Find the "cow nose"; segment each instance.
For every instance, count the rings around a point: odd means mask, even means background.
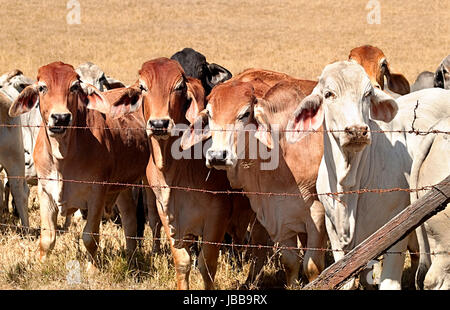
[[[51,114],[51,118],[53,119],[53,125],[56,126],[68,126],[71,120],[71,113],[62,113],[60,114]]]
[[[349,126],[344,129],[345,133],[351,137],[351,138],[366,137],[368,133],[368,126]]]
[[[207,152],[207,156],[211,164],[224,164],[228,156],[228,152],[225,150],[208,150]]]
[[[149,122],[152,129],[167,129],[169,125],[169,120],[167,119],[157,119],[153,120],[150,120]]]

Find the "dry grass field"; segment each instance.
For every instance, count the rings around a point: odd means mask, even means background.
[[[352,47],[369,44],[380,47],[385,53],[394,71],[403,73],[411,83],[422,70],[433,71],[450,50],[450,1],[428,0],[381,0],[381,24],[367,24],[367,0],[330,1],[326,0],[252,0],[248,1],[228,0],[111,0],[107,1],[79,0],[81,7],[81,24],[70,25],[66,23],[67,1],[33,0],[0,0],[0,73],[17,68],[34,79],[40,66],[59,60],[76,66],[87,60],[97,64],[109,75],[128,83],[136,81],[138,70],[143,62],[161,56],[168,56],[185,47],[191,47],[203,53],[209,62],[221,64],[235,74],[249,67],[260,67],[284,72],[300,78],[316,79],[325,65],[333,61],[346,59]],[[85,251],[79,236],[83,223],[79,223],[70,228],[73,232],[59,236],[51,259],[42,265],[36,258],[39,239],[21,236],[13,230],[0,228],[0,289],[175,289],[173,264],[168,253],[157,256],[150,254],[151,236],[147,228],[143,246],[137,255],[138,269],[128,268],[124,253],[123,230],[111,223],[104,224],[100,231],[107,236],[101,238],[100,251],[100,274],[89,278],[83,272],[81,284],[68,285],[66,263],[71,260],[79,260],[84,268]],[[245,263],[242,269],[234,268],[226,255],[220,255],[216,286],[221,289],[235,289],[244,282],[249,266]],[[266,286],[284,287],[273,260],[266,268]],[[30,195],[30,223],[34,228],[39,226],[39,203]],[[195,267],[191,273],[191,288],[202,289],[203,285],[199,271]],[[0,223],[18,223],[17,219],[10,215],[2,215]]]

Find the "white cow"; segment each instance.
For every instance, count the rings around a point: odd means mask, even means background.
[[[450,209],[447,203],[447,208],[432,217],[426,221],[425,226],[428,243],[424,244],[421,248],[421,252],[426,253],[432,252],[437,254],[431,256],[427,254],[427,260],[431,265],[428,271],[422,270],[426,273],[424,283],[424,289],[437,289],[450,290],[450,257],[448,253],[450,252]],[[440,182],[450,174],[450,162],[449,158],[450,150],[450,138],[448,134],[439,133],[428,135],[420,145],[416,152],[411,171],[411,188],[419,188],[436,184]],[[431,128],[442,131],[450,132],[450,116],[441,120]],[[411,192],[411,203],[427,193],[423,191]]]
[[[1,126],[0,129],[0,164],[8,176],[10,176],[9,181],[11,192],[13,198],[23,226],[29,226],[28,211],[27,207],[29,190],[25,180],[25,162],[20,118],[12,118],[8,116],[8,111],[13,101],[19,94],[14,87],[0,87],[0,125],[11,125],[11,127]]]
[[[317,130],[322,124],[327,131],[324,135],[324,154],[319,170],[317,185],[317,193],[341,193],[332,196],[320,195],[320,199],[326,209],[326,225],[336,261],[345,255],[339,250],[351,250],[392,218],[408,205],[410,201],[408,192],[398,191],[385,193],[345,194],[341,192],[367,189],[409,188],[409,175],[415,150],[423,137],[398,131],[410,130],[414,119],[414,112],[419,116],[414,122],[414,129],[427,129],[444,113],[450,113],[450,97],[446,90],[430,89],[403,96],[396,101],[388,95],[372,86],[366,73],[360,65],[346,61],[326,65],[314,91],[300,103],[287,130],[298,130],[288,137],[292,142],[297,141],[307,134],[301,130]],[[383,267],[380,280],[380,289],[400,289],[403,266],[405,256],[396,254],[384,254]],[[408,238],[404,238],[387,251],[403,252],[407,249]],[[420,103],[415,110],[417,99]]]

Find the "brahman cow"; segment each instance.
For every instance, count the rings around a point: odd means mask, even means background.
[[[308,131],[317,130],[322,126],[325,131],[324,138],[324,154],[319,170],[317,189],[326,212],[326,226],[336,261],[342,259],[344,251],[350,250],[387,222],[410,203],[409,194],[404,191],[395,191],[381,194],[369,194],[345,193],[362,189],[376,189],[409,188],[409,175],[415,150],[420,144],[423,136],[408,134],[410,129],[428,129],[437,118],[450,113],[450,97],[436,92],[424,92],[409,94],[396,100],[372,85],[368,76],[361,66],[351,61],[343,61],[326,66],[313,93],[304,99],[296,110],[287,131],[296,130],[288,139],[293,142],[308,137]],[[380,289],[399,289],[404,260],[404,255],[394,254],[384,254]],[[408,238],[404,238],[387,251],[402,252],[406,250]]]
[[[141,187],[136,187],[128,190],[132,191],[132,197],[134,202],[137,206],[137,237],[143,237],[146,219],[148,220],[153,236],[153,252],[159,252],[160,250],[161,222],[157,213],[155,195],[151,189],[144,189]],[[107,77],[103,70],[97,65],[87,61],[86,63],[80,64],[75,70],[78,74],[81,81],[87,84],[91,84],[102,92],[108,90],[126,87],[123,83],[110,77]],[[120,193],[118,198],[117,203],[113,205],[110,210],[105,210],[104,214],[104,218],[109,219],[119,218],[119,208],[116,204],[122,202],[122,195],[127,196],[131,193]],[[65,228],[70,225],[70,217],[68,217],[65,224]],[[87,219],[87,213],[82,216]],[[142,195],[141,200],[138,198]]]
[[[418,276],[419,278],[424,277],[424,289],[435,289],[450,290],[450,258],[448,254],[450,251],[450,233],[449,229],[450,219],[450,211],[448,203],[447,208],[435,215],[425,222],[425,228],[428,242],[424,244],[421,249],[422,255],[427,255],[427,258],[429,270],[421,270],[423,274]],[[450,142],[448,134],[437,133],[439,134],[429,134],[419,146],[416,152],[411,171],[411,179],[410,183],[411,189],[421,188],[437,184],[450,174],[450,163],[449,159],[450,149]],[[450,129],[450,117],[442,119],[430,129],[448,132]],[[413,191],[411,194],[411,203],[426,194],[426,191]],[[427,253],[434,253],[431,256]]]
[[[63,216],[71,214],[78,209],[88,209],[88,215],[82,238],[89,255],[88,270],[95,270],[95,256],[99,239],[99,227],[104,208],[115,202],[119,193],[128,190],[125,186],[93,183],[100,182],[136,183],[146,177],[143,168],[148,162],[149,152],[147,139],[144,128],[144,118],[140,111],[114,120],[101,112],[109,112],[108,96],[116,97],[115,89],[107,93],[102,93],[93,86],[82,82],[72,66],[61,62],[54,62],[38,69],[37,82],[25,88],[9,109],[9,115],[13,117],[29,111],[39,103],[44,126],[40,128],[33,155],[39,181],[38,186],[41,219],[40,258],[44,261],[54,246],[56,238],[56,224],[58,208]],[[126,237],[135,237],[136,233],[136,207],[129,196],[125,203],[119,204]],[[132,254],[136,246],[136,239],[127,238],[126,242],[128,255]],[[124,128],[119,130],[111,128]],[[87,127],[82,129],[76,127]]]
[[[177,52],[171,56],[171,59],[176,60],[182,67],[187,77],[195,78],[200,80],[204,88],[206,97],[209,94],[212,88],[220,83],[225,81],[231,78],[232,74],[225,68],[217,64],[213,63],[208,63],[205,56],[191,48],[185,48],[182,50]]]
[[[26,182],[25,175],[25,164],[24,149],[22,137],[21,122],[20,118],[8,116],[8,112],[14,100],[18,95],[16,88],[11,85],[5,85],[9,82],[8,78],[2,85],[0,89],[0,125],[0,156],[0,165],[5,171],[7,176],[9,176],[8,181],[10,185],[10,190],[22,224],[25,228],[29,226],[28,209],[28,201],[29,189]],[[6,207],[8,202],[8,195],[5,195]],[[3,196],[3,192],[0,194]]]
[[[365,70],[373,86],[379,89],[386,91],[395,97],[399,97],[396,94],[404,95],[410,92],[410,86],[408,80],[401,74],[391,72],[390,66],[382,50],[374,46],[368,45],[364,45],[351,50],[348,59],[361,65]],[[387,87],[385,87],[384,80],[385,76],[387,80]],[[397,94],[390,93],[392,92]]]
[[[246,192],[258,220],[265,228],[274,242],[279,242],[281,246],[297,247],[297,236],[301,239],[302,245],[307,247],[303,263],[304,273],[309,280],[316,278],[324,268],[324,253],[310,248],[325,248],[327,240],[324,219],[324,208],[315,194],[315,184],[319,165],[322,155],[322,134],[318,133],[295,145],[287,144],[284,135],[278,140],[279,128],[284,128],[291,114],[298,104],[305,96],[297,82],[289,81],[279,82],[266,93],[263,99],[257,99],[252,83],[231,80],[214,88],[208,99],[208,104],[189,131],[183,135],[182,148],[188,148],[198,140],[212,136],[212,144],[206,153],[206,166],[225,171],[233,188],[242,189]],[[286,270],[287,284],[292,286],[298,277],[300,261],[296,250],[283,249],[281,258]],[[205,134],[198,130],[200,124],[209,124],[209,132]],[[273,193],[265,195],[253,194],[261,192]]]
[[[450,89],[450,55],[449,55],[443,59],[434,73],[427,71],[421,72],[414,83],[411,87],[411,92],[427,88],[431,88],[434,87],[439,88]]]
[[[219,246],[215,244],[221,242],[230,223],[234,208],[248,208],[248,201],[241,195],[215,195],[210,191],[226,191],[231,189],[225,173],[209,169],[205,166],[201,144],[185,152],[181,151],[178,137],[180,124],[187,126],[194,121],[197,115],[204,107],[204,90],[199,80],[187,78],[179,62],[166,58],[160,58],[145,62],[139,72],[139,82],[126,90],[121,98],[111,102],[111,114],[117,116],[138,109],[142,106],[146,122],[146,128],[151,146],[151,154],[147,168],[147,177],[156,195],[158,210],[166,234],[170,239],[170,244],[175,266],[178,289],[188,289],[191,258],[188,248],[196,236],[201,236],[203,241],[198,264],[206,289],[213,289],[219,251]],[[193,188],[189,192],[182,188]]]

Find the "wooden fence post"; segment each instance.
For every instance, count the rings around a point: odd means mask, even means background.
[[[352,276],[358,273],[371,260],[381,255],[389,248],[408,234],[436,213],[444,209],[450,201],[450,175],[434,187],[425,195],[410,205],[348,253],[340,260],[336,262],[323,271],[316,279],[302,289],[334,289],[339,288],[340,284]]]

